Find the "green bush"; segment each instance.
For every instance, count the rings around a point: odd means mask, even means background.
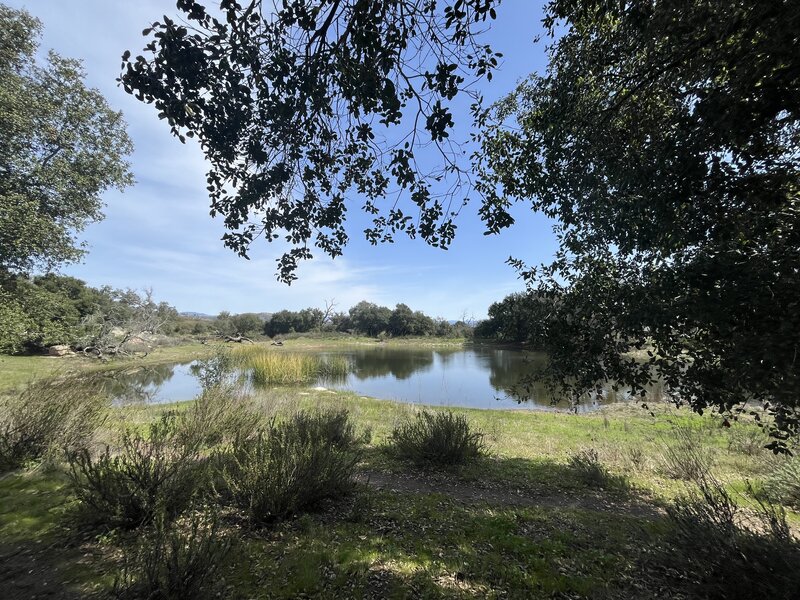
[[[484,451],[484,434],[473,430],[466,416],[449,411],[434,412],[422,411],[414,418],[395,427],[389,438],[390,450],[400,457],[421,465],[461,465],[476,460]]]
[[[167,414],[147,428],[146,434],[130,429],[123,432],[120,448],[114,452],[108,446],[96,457],[86,448],[71,452],[68,457],[70,466],[69,475],[74,492],[81,502],[90,509],[92,518],[111,527],[134,528],[151,522],[161,515],[171,518],[179,514],[191,504],[205,480],[206,469],[195,445],[184,445],[179,438],[178,420],[174,414]]]
[[[704,442],[702,431],[687,427],[677,427],[672,430],[673,439],[665,445],[662,456],[662,466],[666,475],[674,479],[689,481],[694,481],[704,478],[709,472],[713,462],[711,450]]]
[[[760,503],[755,520],[742,512],[722,484],[706,473],[696,480],[697,489],[686,496],[679,498],[667,510],[672,526],[672,547],[668,549],[667,560],[673,568],[688,580],[692,594],[703,598],[732,600],[762,598],[781,600],[795,599],[800,588],[800,543],[792,536],[782,509],[767,503]]]
[[[299,412],[287,420],[279,422],[274,420],[254,438],[236,440],[222,456],[224,482],[235,504],[245,511],[255,524],[265,524],[278,519],[285,518],[314,507],[323,499],[339,497],[353,489],[355,467],[360,457],[361,442],[347,412],[343,410],[317,413]]]
[[[0,472],[20,467],[27,463],[39,461],[49,456],[54,457],[64,449],[70,449],[86,445],[106,417],[108,401],[102,393],[98,380],[87,378],[68,377],[37,381],[27,386],[21,393],[0,400]]]
[[[744,423],[735,423],[728,431],[727,438],[729,450],[751,456],[755,456],[764,452],[766,446],[770,440],[767,430],[754,424]]]
[[[763,491],[767,498],[774,501],[800,510],[800,459],[793,457],[776,457],[777,466],[763,482]]]
[[[609,487],[613,484],[619,482],[619,479],[612,476],[604,465],[600,462],[598,452],[594,449],[590,448],[581,451],[571,456],[568,462],[569,467],[583,483],[590,486],[597,487]]]
[[[214,580],[230,544],[220,535],[216,513],[194,513],[189,517],[171,525],[161,521],[135,543],[133,548],[124,553],[121,572],[114,584],[114,596],[121,600],[137,600],[143,598],[155,600],[198,600],[217,597]]]
[[[223,347],[216,350],[214,354],[206,358],[199,359],[191,368],[193,373],[198,379],[201,385],[204,390],[219,386],[229,382],[236,366],[236,362],[228,349]]]
[[[190,447],[211,447],[221,443],[229,443],[236,439],[245,439],[253,436],[263,422],[263,415],[256,410],[250,397],[246,395],[233,383],[220,383],[204,389],[188,408],[177,417],[179,421],[177,436],[181,444]]]

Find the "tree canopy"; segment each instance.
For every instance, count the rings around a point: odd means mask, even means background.
[[[322,310],[315,308],[308,308],[298,311],[282,310],[272,314],[270,318],[263,326],[264,333],[271,337],[292,332],[301,333],[318,330],[323,325],[324,314]]]
[[[800,375],[796,358],[800,344],[800,95],[800,5],[796,2],[577,2],[558,0],[548,5],[546,22],[553,37],[547,74],[532,76],[498,106],[495,124],[483,133],[482,188],[489,211],[502,216],[513,202],[524,202],[556,219],[561,248],[553,264],[534,270],[514,262],[538,294],[559,294],[558,310],[548,325],[550,363],[547,374],[563,388],[579,393],[609,379],[639,390],[654,376],[662,377],[674,399],[696,408],[743,409],[747,402],[760,401],[774,413],[780,439],[798,430]],[[628,351],[646,351],[649,361],[636,361]]]
[[[245,257],[253,240],[261,236],[269,241],[282,237],[291,247],[279,260],[279,278],[291,282],[298,261],[312,257],[310,244],[335,257],[340,254],[349,237],[344,226],[347,209],[355,203],[373,218],[365,236],[372,242],[389,241],[398,230],[436,246],[447,247],[455,232],[454,217],[464,202],[472,171],[461,161],[462,147],[453,137],[453,105],[466,97],[478,122],[485,114],[474,86],[476,79],[490,78],[499,56],[476,40],[476,34],[495,14],[496,0],[386,0],[220,1],[210,8],[195,0],[177,1],[184,23],[166,17],[143,31],[151,40],[140,55],[123,54],[123,89],[155,107],[178,137],[197,137],[210,165],[207,180],[212,215],[222,215],[227,231],[223,243]],[[440,160],[430,164],[424,160],[425,148],[434,148]]]
[[[475,336],[479,338],[492,339],[502,342],[524,344],[533,349],[543,349],[546,344],[546,334],[551,315],[554,311],[556,300],[550,296],[541,296],[535,293],[515,293],[506,297],[501,301],[491,304],[488,310],[488,319],[480,322],[475,329]]]
[[[50,273],[42,276],[6,275],[0,277],[0,352],[13,353],[29,351],[40,351],[49,346],[63,344],[99,355],[123,352],[122,346],[138,335],[160,333],[177,319],[177,311],[165,302],[155,303],[150,292],[140,293],[130,289],[124,290],[109,287],[93,288],[80,279]]]
[[[12,9],[0,4],[0,271],[27,272],[35,268],[47,269],[79,259],[84,252],[76,235],[89,224],[102,219],[102,193],[110,187],[123,188],[133,182],[125,158],[132,150],[121,113],[111,110],[102,95],[96,90],[86,87],[81,62],[61,57],[51,50],[43,64],[35,59],[41,24],[26,12]]]

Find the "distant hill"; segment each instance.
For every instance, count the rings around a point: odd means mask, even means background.
[[[179,315],[182,316],[191,318],[212,320],[216,319],[216,315],[209,315],[204,313],[188,311],[180,312],[179,311]]]
[[[205,313],[190,311],[179,312],[179,315],[190,318],[212,320],[216,320],[218,315],[210,315]],[[269,321],[273,313],[263,312],[259,313],[255,313],[258,317],[265,321]]]

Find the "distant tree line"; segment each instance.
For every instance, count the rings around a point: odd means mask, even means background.
[[[526,344],[538,349],[544,349],[546,341],[547,324],[553,319],[558,303],[554,297],[541,295],[530,292],[520,292],[506,296],[503,300],[491,304],[488,310],[488,318],[478,323],[473,334],[478,338],[506,343]]]
[[[38,351],[53,345],[67,345],[80,350],[91,350],[98,354],[119,352],[119,346],[141,334],[167,333],[178,317],[176,309],[164,302],[156,302],[149,291],[141,292],[118,289],[107,286],[95,288],[76,278],[52,274],[37,276],[13,275],[0,271],[0,352],[11,353]]]
[[[405,304],[399,304],[393,309],[365,301],[361,301],[346,312],[323,311],[317,308],[308,308],[298,311],[282,310],[261,321],[264,334],[271,337],[293,333],[324,332],[336,332],[375,337],[382,335],[396,337],[411,336],[466,337],[471,336],[472,327],[463,321],[451,323],[443,319],[435,319],[426,315],[421,311],[414,311]],[[259,329],[257,324],[253,319],[249,330],[237,330],[242,334],[251,333]],[[228,316],[224,314],[226,320],[233,325],[233,320],[247,315]]]

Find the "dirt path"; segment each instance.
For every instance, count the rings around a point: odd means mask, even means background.
[[[80,593],[71,589],[69,583],[64,583],[61,571],[81,562],[84,558],[81,553],[73,548],[65,548],[60,545],[45,546],[41,544],[27,542],[15,544],[0,544],[0,597],[4,600],[42,600],[46,599],[59,600],[76,600],[82,597]]]
[[[450,497],[461,503],[473,505],[482,504],[505,507],[533,507],[578,509],[627,515],[639,517],[654,517],[662,515],[663,511],[658,507],[635,498],[622,498],[611,495],[600,490],[579,490],[574,493],[544,494],[529,490],[517,489],[510,487],[492,487],[455,480],[438,475],[425,476],[416,474],[363,471],[358,476],[358,480],[378,489],[395,492],[417,494],[442,494]]]

